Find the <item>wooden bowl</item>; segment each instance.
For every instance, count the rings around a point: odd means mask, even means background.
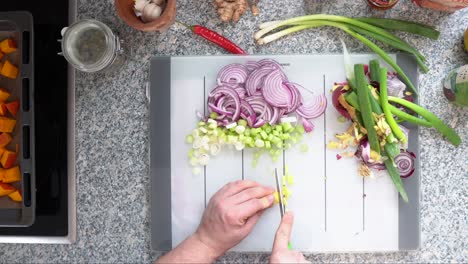
[[[173,24],[176,16],[176,0],[166,0],[166,5],[161,16],[157,19],[151,22],[147,23],[142,22],[141,19],[136,16],[134,10],[134,0],[115,0],[115,7],[117,12],[119,16],[125,23],[134,28],[141,31],[150,32],[158,31],[161,32],[167,29],[171,25]]]

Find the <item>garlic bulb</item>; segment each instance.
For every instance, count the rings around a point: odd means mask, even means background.
[[[156,19],[160,16],[162,12],[162,8],[156,4],[152,3],[148,3],[144,8],[142,12],[142,18],[143,22],[150,22]]]
[[[147,0],[135,0],[134,7],[135,11],[140,12],[142,12],[144,8],[148,3],[149,5],[149,1]]]
[[[152,0],[151,2],[157,5],[161,6],[164,2],[164,0]]]

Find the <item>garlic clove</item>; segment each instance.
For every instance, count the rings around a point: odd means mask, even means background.
[[[134,7],[135,11],[139,12],[141,13],[146,5],[150,3],[149,2],[148,0],[135,0]]]
[[[142,12],[142,17],[141,17],[144,22],[149,22],[153,21],[158,18],[159,18],[162,12],[162,8],[159,6],[153,3],[148,3],[144,8]]]
[[[161,6],[164,2],[164,0],[151,0],[151,2],[157,5]]]

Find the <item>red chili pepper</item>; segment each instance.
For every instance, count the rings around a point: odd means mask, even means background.
[[[196,34],[217,45],[232,53],[233,54],[247,54],[247,53],[230,40],[219,34],[205,27],[198,25],[189,26],[185,24],[178,21],[175,21],[178,23],[184,26],[189,29]]]
[[[244,50],[239,47],[234,43],[228,39],[221,35],[205,27],[198,25],[194,25],[189,27],[194,33],[219,46],[232,53],[233,54],[247,54]]]

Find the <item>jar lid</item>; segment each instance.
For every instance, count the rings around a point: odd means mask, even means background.
[[[68,27],[61,29],[62,38],[61,43],[63,55],[66,59],[74,68],[86,72],[97,72],[103,70],[113,62],[116,53],[118,42],[111,29],[106,25],[99,21],[91,19],[85,19],[77,22]]]

